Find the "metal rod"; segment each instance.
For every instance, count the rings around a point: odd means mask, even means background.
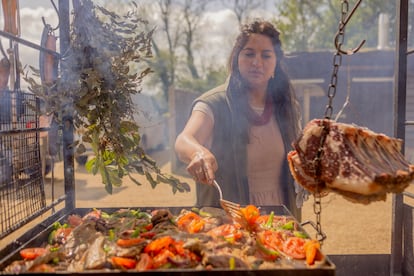
[[[9,39],[17,42],[26,46],[42,51],[44,51],[57,57],[60,58],[61,55],[58,53],[49,49],[42,47],[41,46],[26,40],[4,31],[0,30],[0,36],[3,36]]]
[[[349,13],[346,18],[343,22],[343,25],[346,26],[348,22],[355,12],[357,8],[358,8],[362,1],[363,0],[358,0],[360,1],[357,1]]]
[[[64,185],[66,197],[65,208],[67,211],[75,209],[76,202],[75,195],[74,166],[74,154],[73,150],[72,145],[74,138],[74,130],[73,123],[72,114],[67,114],[63,120],[62,132],[64,172]],[[70,26],[69,13],[70,15],[69,6],[70,1],[64,0],[59,0],[59,22],[60,52],[64,54],[69,49],[70,41]],[[66,78],[65,77],[62,73],[62,78]]]
[[[414,199],[414,193],[406,192],[404,192],[403,195]]]
[[[405,140],[406,98],[407,62],[408,20],[408,0],[397,0],[396,7],[396,14],[397,22],[396,35],[397,33],[396,42],[395,72],[394,109],[394,133],[396,137]],[[392,224],[391,243],[390,272],[391,275],[402,274],[403,254],[403,194],[393,194],[392,209]]]
[[[366,41],[367,40],[362,40],[358,46],[357,46],[353,49],[347,51],[341,50],[342,44],[343,43],[339,43],[339,37],[344,34],[345,28],[347,24],[357,9],[360,4],[361,4],[362,0],[359,0],[353,7],[345,19],[341,22],[340,23],[340,27],[335,37],[335,46],[337,50],[341,53],[346,55],[350,55],[354,54],[359,51]],[[344,4],[348,5],[346,1]]]

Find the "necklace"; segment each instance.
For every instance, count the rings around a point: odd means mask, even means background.
[[[252,109],[250,105],[248,105],[248,109],[247,116],[250,122],[254,125],[259,126],[264,125],[268,123],[273,112],[273,106],[272,102],[270,98],[269,97],[266,101],[263,113],[259,115]]]

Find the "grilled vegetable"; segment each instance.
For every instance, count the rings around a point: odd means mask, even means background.
[[[320,244],[318,241],[314,240],[309,240],[305,243],[304,247],[306,256],[306,262],[308,265],[312,265],[316,262],[315,261],[317,258],[320,248]]]
[[[195,233],[200,232],[203,228],[205,223],[201,217],[195,213],[193,212],[187,212],[189,213],[185,214],[178,219],[177,224],[179,228],[188,232],[189,233]]]
[[[116,267],[120,267],[126,269],[132,269],[136,267],[137,261],[134,259],[122,257],[112,257],[111,259],[114,266]]]
[[[149,270],[153,268],[153,259],[146,253],[141,253],[140,256],[139,260],[136,266],[136,269],[139,271],[145,271]]]
[[[260,216],[260,212],[256,206],[252,205],[247,205],[246,207],[242,208],[241,208],[240,212],[241,211],[243,218],[247,223],[249,225],[254,225],[259,217]]]
[[[252,219],[253,226],[242,225],[228,220],[216,220],[212,217],[202,217],[188,209],[182,209],[178,216],[174,216],[168,209],[158,209],[147,212],[148,216],[124,209],[109,214],[95,208],[81,219],[77,215],[74,224],[55,223],[51,234],[52,246],[27,248],[20,252],[23,260],[16,261],[6,271],[20,271],[34,265],[39,265],[36,269],[60,272],[75,269],[91,271],[108,268],[108,261],[116,269],[143,271],[160,269],[187,268],[204,270],[215,269],[250,269],[275,267],[287,265],[301,268],[305,265],[314,268],[325,264],[319,242],[308,237],[291,217],[272,214],[257,216],[255,212],[259,210],[253,206],[245,209],[247,217]],[[190,230],[194,223],[206,222],[205,227]],[[66,242],[57,242],[57,236],[63,236]],[[68,217],[68,221],[75,219],[73,215]]]
[[[129,247],[134,246],[143,242],[146,239],[140,238],[133,238],[129,239],[118,239],[117,241],[117,245],[123,247]]]
[[[20,253],[21,257],[26,260],[33,260],[40,256],[45,255],[48,251],[47,249],[40,247],[35,247],[31,248],[26,248],[21,250]]]

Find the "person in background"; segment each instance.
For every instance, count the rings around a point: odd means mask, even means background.
[[[301,118],[300,109],[288,77],[282,66],[284,56],[278,31],[270,22],[258,19],[241,27],[241,31],[236,40],[229,59],[229,74],[226,83],[203,94],[193,102],[191,114],[183,130],[177,137],[175,143],[175,150],[178,158],[187,165],[187,171],[197,183],[197,206],[219,206],[219,195],[213,184],[215,179],[223,190],[223,198],[243,205],[252,204],[257,206],[276,205],[285,205],[297,219],[301,219],[301,205],[307,194],[293,181],[287,162],[287,153],[291,148],[291,144],[299,134],[301,126]]]

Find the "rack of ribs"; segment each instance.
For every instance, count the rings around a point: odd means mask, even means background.
[[[387,193],[402,193],[414,178],[414,166],[407,161],[401,151],[403,141],[380,133],[376,133],[366,128],[352,124],[340,123],[326,119],[314,119],[307,124],[299,138],[292,143],[294,150],[290,151],[287,156],[290,170],[296,182],[312,193],[319,192],[323,194],[332,191],[340,194],[350,201],[367,204],[373,201],[385,200]],[[319,148],[323,151],[318,154]],[[321,138],[324,143],[321,145]]]

